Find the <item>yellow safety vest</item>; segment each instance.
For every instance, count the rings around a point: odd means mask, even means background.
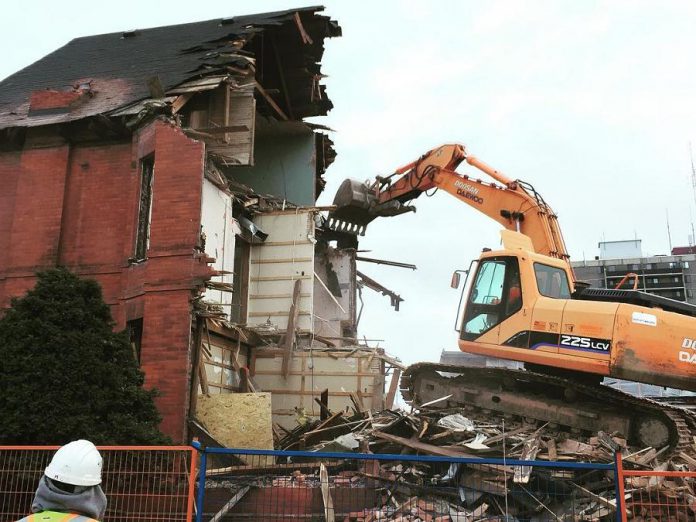
[[[100,522],[95,519],[82,515],[50,511],[44,511],[39,513],[35,513],[16,522],[94,522]]]

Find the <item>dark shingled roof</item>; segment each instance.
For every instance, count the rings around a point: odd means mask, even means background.
[[[324,7],[317,6],[275,12],[132,31],[77,38],[31,65],[0,82],[0,128],[33,126],[65,122],[105,113],[150,96],[147,80],[157,75],[165,91],[189,79],[227,71],[226,66],[246,70],[254,61],[251,39],[257,34],[272,30],[281,60],[288,58],[287,87],[291,97],[302,91],[306,94],[313,90],[312,81],[319,73],[324,38],[341,35],[340,27],[328,17],[316,15]],[[29,114],[29,102],[32,92],[47,89],[62,91],[73,90],[78,84],[90,82],[92,96],[69,111]],[[324,114],[332,107],[328,98],[314,100],[308,95],[306,103],[302,98],[295,112],[296,117]],[[294,18],[297,12],[313,43],[304,43]],[[265,53],[264,46],[258,46]]]

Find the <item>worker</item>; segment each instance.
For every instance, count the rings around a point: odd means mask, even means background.
[[[521,307],[522,301],[522,296],[519,272],[515,267],[510,273],[509,284],[506,305],[506,317],[517,311]]]
[[[98,522],[102,520],[106,509],[107,499],[101,487],[102,458],[96,447],[88,440],[77,440],[63,446],[57,450],[41,478],[31,506],[32,514],[17,522]]]

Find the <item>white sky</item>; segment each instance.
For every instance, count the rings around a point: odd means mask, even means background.
[[[644,254],[668,254],[667,211],[674,245],[687,245],[693,216],[696,220],[690,174],[689,141],[696,143],[696,3],[687,1],[533,1],[405,1],[357,2],[325,0],[326,13],[339,21],[345,36],[327,41],[323,65],[329,95],[336,108],[321,122],[333,128],[338,160],[327,172],[328,186],[319,203],[330,204],[338,184],[347,176],[365,180],[415,159],[428,149],[447,142],[463,142],[470,152],[509,175],[532,183],[557,212],[573,259],[592,258],[598,254],[597,241],[642,238]],[[441,349],[456,349],[456,334],[452,331],[459,294],[448,287],[452,270],[467,267],[483,246],[498,247],[498,225],[442,192],[433,197],[417,199],[418,214],[374,221],[360,245],[372,256],[417,264],[418,272],[363,263],[358,268],[406,298],[399,313],[392,311],[387,298],[366,290],[360,332],[407,362],[438,359]],[[0,42],[4,49],[0,78],[7,76],[78,36],[180,23],[309,5],[294,1],[181,2],[172,0],[164,4],[126,0],[72,4],[49,1],[33,1],[5,6],[0,29]]]

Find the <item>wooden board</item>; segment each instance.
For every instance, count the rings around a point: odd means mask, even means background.
[[[197,413],[197,418],[208,430],[215,439],[229,448],[262,449],[273,449],[273,442],[271,414],[271,393],[226,393],[208,397],[204,396],[198,396]]]

